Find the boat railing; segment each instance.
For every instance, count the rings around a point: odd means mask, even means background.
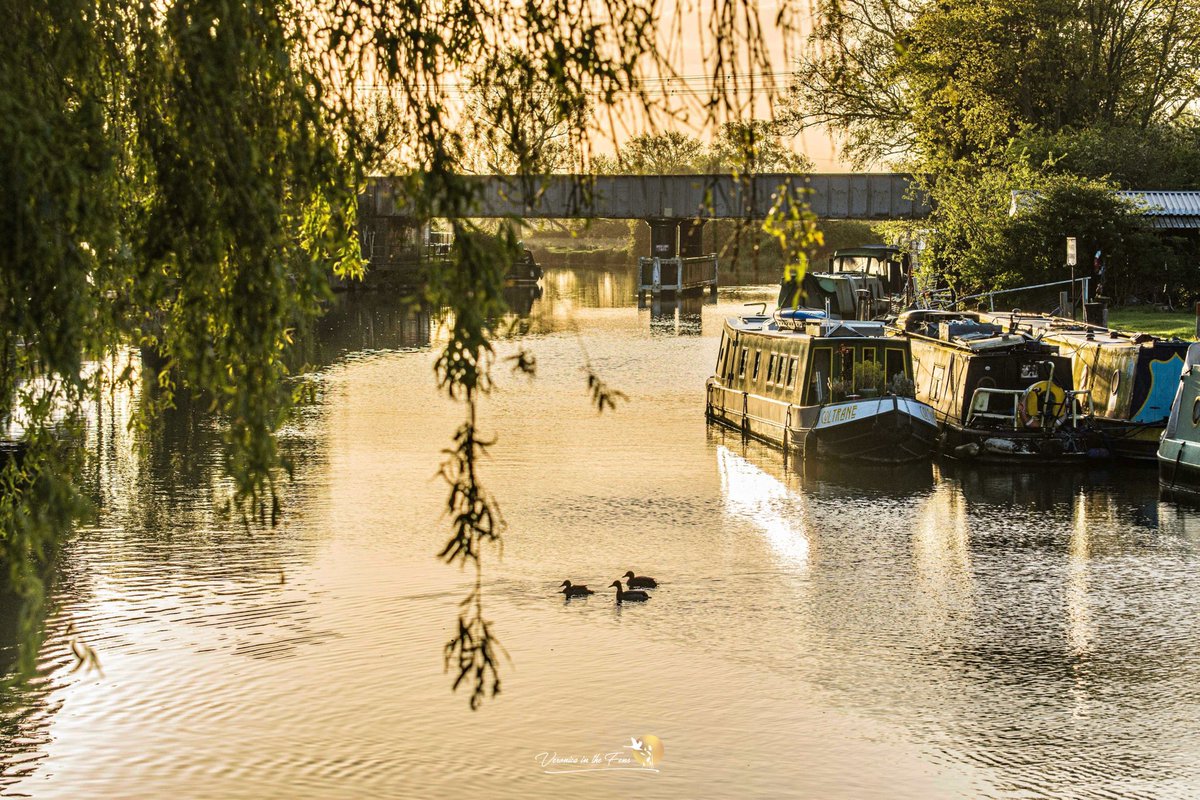
[[[995,312],[995,300],[996,296],[1064,285],[1081,284],[1082,299],[1085,304],[1089,301],[1089,291],[1090,277],[1081,277],[1072,279],[991,291],[959,298],[955,301],[952,307],[959,306],[969,301],[987,298],[990,312]]]
[[[988,387],[980,387],[973,392],[969,408],[967,427],[971,427],[976,420],[988,420],[1006,422],[1011,422],[1014,430],[1022,428],[1020,409],[1021,404],[1028,393],[1028,389],[1004,389]],[[1064,403],[1068,405],[1072,427],[1078,426],[1081,408],[1086,408],[1085,418],[1093,415],[1093,407],[1090,393],[1086,390],[1071,390],[1064,392]],[[1002,401],[994,405],[991,401],[993,397],[1011,397],[1012,403],[1011,414],[992,410],[994,407],[1007,405]]]

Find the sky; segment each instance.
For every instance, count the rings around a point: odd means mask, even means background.
[[[668,0],[660,5],[659,33],[662,51],[675,75],[651,76],[645,81],[650,95],[680,112],[675,118],[662,113],[648,120],[640,109],[627,109],[617,114],[617,122],[599,119],[600,129],[593,143],[597,152],[611,152],[614,144],[650,129],[679,129],[708,141],[712,136],[712,126],[704,124],[705,114],[699,103],[718,84],[714,79],[715,32],[710,22],[714,5],[721,6],[720,0]],[[723,85],[737,92],[744,105],[740,118],[770,119],[790,80],[790,66],[803,51],[816,12],[812,0],[783,3],[786,12],[778,26],[781,4],[775,0],[757,3],[747,0],[746,5],[757,11],[763,48],[761,58],[749,60],[743,45],[741,62],[724,77]],[[824,128],[806,130],[792,142],[793,149],[810,156],[819,172],[852,171],[849,164],[842,161],[831,133]],[[744,35],[747,26],[735,24],[732,29],[722,26],[722,30]]]

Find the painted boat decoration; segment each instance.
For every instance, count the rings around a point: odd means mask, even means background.
[[[1157,454],[1160,485],[1166,495],[1193,501],[1200,501],[1200,344],[1191,344],[1187,351],[1169,416]]]
[[[1059,463],[1106,457],[1110,454],[1092,424],[1087,392],[1074,390],[1071,359],[1059,353],[1059,348],[1020,331],[1005,331],[1002,326],[985,321],[975,312],[915,310],[900,314],[890,332],[911,343],[916,399],[934,407],[941,430],[941,453],[955,458],[993,462]]]
[[[1118,456],[1144,460],[1154,460],[1175,396],[1189,343],[1179,339],[1166,339],[1143,333],[1125,332],[1049,315],[1014,313],[981,313],[982,319],[1002,326],[1009,331],[1019,330],[1045,342],[1058,346],[1061,353],[1071,358],[1073,384],[1088,394],[1096,428],[1105,436],[1108,449]]]
[[[908,341],[887,336],[882,322],[825,320],[821,312],[803,309],[775,314],[729,318],[725,323],[715,373],[707,382],[706,417],[804,457],[890,463],[927,459],[936,440],[937,426],[933,409],[910,396],[912,364]]]

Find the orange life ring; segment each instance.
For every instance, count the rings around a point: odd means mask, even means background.
[[[1021,423],[1025,427],[1036,428],[1041,426],[1043,406],[1048,394],[1050,406],[1049,417],[1056,422],[1064,417],[1067,411],[1066,394],[1062,387],[1050,380],[1045,380],[1032,384],[1023,394],[1018,405],[1018,411]]]

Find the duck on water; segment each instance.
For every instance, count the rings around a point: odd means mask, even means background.
[[[828,313],[812,309],[781,309],[769,316],[763,313],[726,319],[713,377],[706,382],[706,417],[803,456],[883,463],[900,463],[928,458],[936,440],[937,422],[932,408],[912,396],[912,361],[908,340],[887,336],[883,322],[830,319]]]
[[[616,580],[610,585],[616,588],[616,603],[631,602],[643,602],[649,600],[649,595],[646,591],[638,590],[624,590],[620,581]]]
[[[588,596],[594,594],[594,591],[589,589],[586,585],[575,585],[569,580],[564,580],[561,585],[562,589],[561,593],[565,595],[567,598]]]
[[[656,588],[658,584],[654,578],[643,576],[636,576],[634,572],[630,569],[624,576],[627,580],[627,584],[630,589]]]

